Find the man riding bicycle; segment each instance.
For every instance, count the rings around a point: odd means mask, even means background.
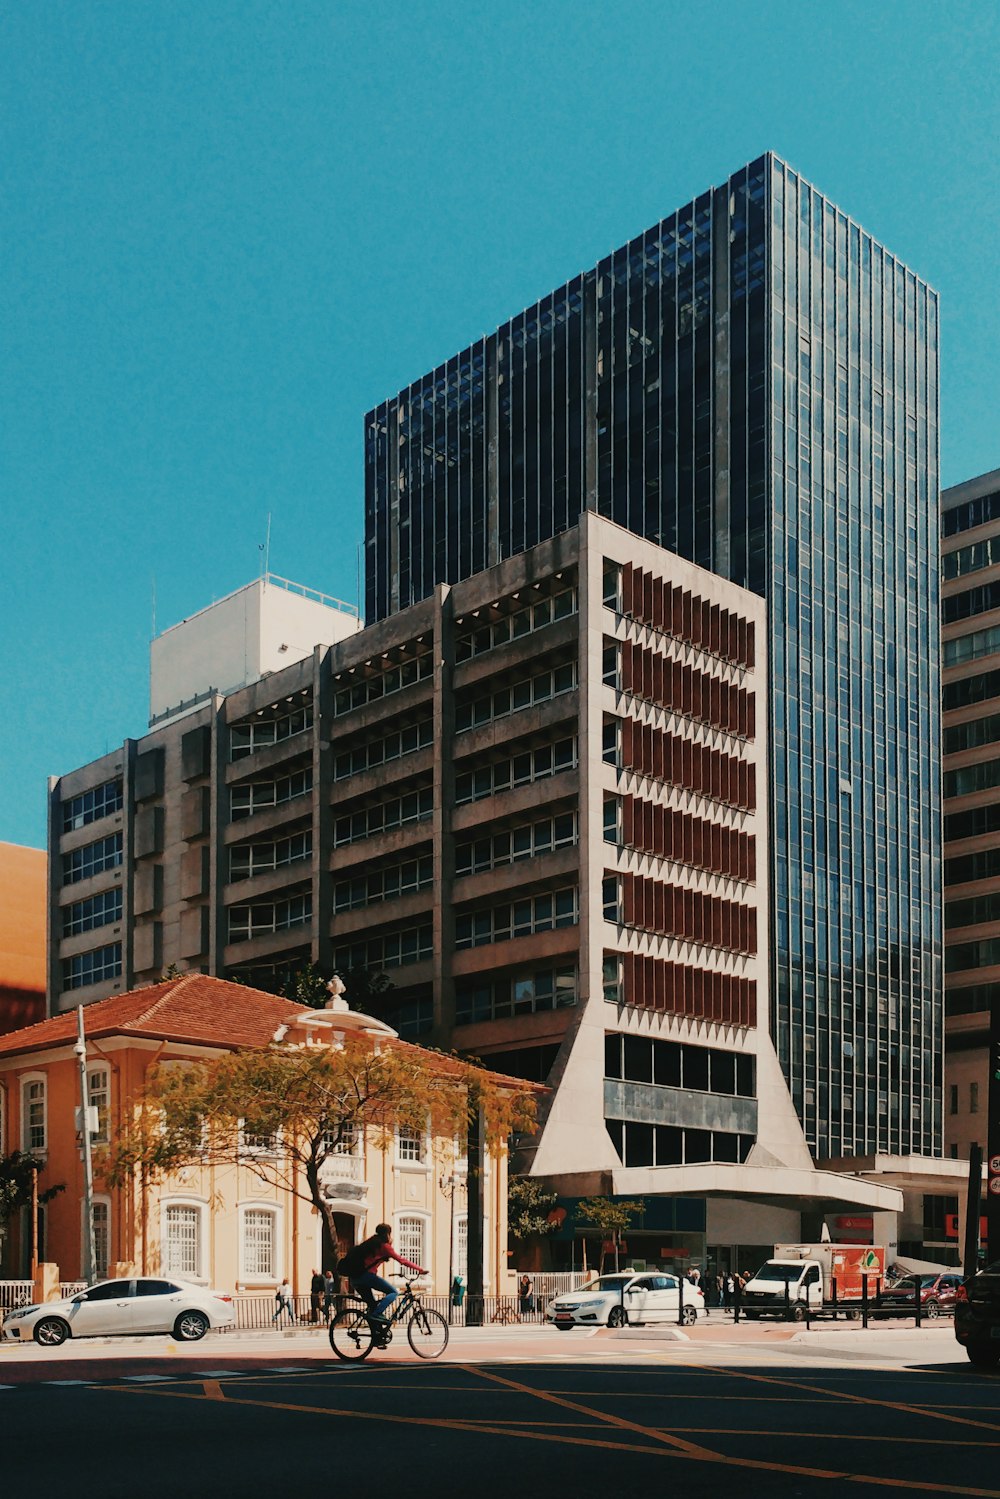
[[[399,1293],[390,1283],[374,1272],[390,1259],[421,1276],[427,1273],[424,1269],[399,1255],[391,1245],[392,1229],[388,1223],[377,1224],[375,1234],[353,1248],[338,1262],[337,1272],[348,1277],[352,1288],[357,1290],[366,1303],[371,1321],[384,1322],[386,1312]],[[382,1292],[382,1299],[375,1305],[374,1291]]]

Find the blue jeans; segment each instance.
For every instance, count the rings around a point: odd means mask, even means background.
[[[376,1317],[382,1317],[399,1293],[389,1282],[370,1271],[351,1277],[351,1286],[359,1290],[368,1307],[369,1315]],[[376,1306],[372,1292],[376,1290],[383,1293],[382,1299]]]

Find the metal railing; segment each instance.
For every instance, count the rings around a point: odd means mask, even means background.
[[[291,1327],[324,1330],[335,1310],[357,1297],[337,1294],[331,1307],[324,1305],[314,1310],[310,1295],[293,1296],[291,1313],[279,1307],[274,1295],[240,1295],[233,1296],[234,1329],[238,1331],[282,1330]],[[459,1303],[448,1296],[420,1294],[422,1304],[439,1312],[454,1326],[481,1326],[543,1323],[546,1300],[535,1295],[533,1309],[523,1307],[517,1295],[470,1298],[464,1295]]]
[[[16,1307],[31,1304],[34,1292],[34,1282],[30,1280],[8,1280],[0,1282],[0,1311],[12,1310]]]

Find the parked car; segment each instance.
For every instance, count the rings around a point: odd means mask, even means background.
[[[667,1273],[628,1270],[600,1276],[578,1291],[562,1293],[546,1306],[546,1319],[563,1331],[581,1325],[606,1325],[612,1328],[649,1322],[677,1320],[680,1294],[677,1276]],[[683,1317],[686,1325],[692,1325],[704,1307],[704,1296],[699,1288],[685,1280],[683,1287]]]
[[[974,1366],[983,1368],[996,1367],[1000,1362],[1000,1260],[963,1282],[955,1304],[955,1334]]]
[[[3,1339],[24,1342],[32,1340],[43,1346],[56,1347],[70,1337],[141,1335],[170,1333],[180,1341],[198,1341],[211,1329],[231,1326],[235,1322],[231,1296],[179,1280],[141,1277],[100,1282],[73,1296],[61,1300],[15,1308],[5,1315],[2,1330]]]
[[[920,1298],[922,1316],[935,1319],[943,1312],[951,1312],[954,1308],[957,1294],[964,1281],[960,1272],[944,1274],[924,1274],[919,1276]],[[882,1290],[881,1305],[912,1311],[915,1309],[915,1289],[917,1277],[896,1282]]]

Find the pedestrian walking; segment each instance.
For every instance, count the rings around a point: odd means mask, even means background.
[[[518,1286],[519,1309],[522,1314],[534,1313],[535,1303],[533,1289],[533,1282],[530,1276],[526,1273],[521,1276]]]
[[[271,1322],[277,1324],[285,1313],[287,1315],[291,1324],[295,1323],[295,1317],[289,1280],[286,1276],[276,1291],[276,1309]]]
[[[453,1307],[461,1308],[465,1293],[465,1288],[462,1276],[459,1274],[454,1277],[451,1288],[451,1303]]]

